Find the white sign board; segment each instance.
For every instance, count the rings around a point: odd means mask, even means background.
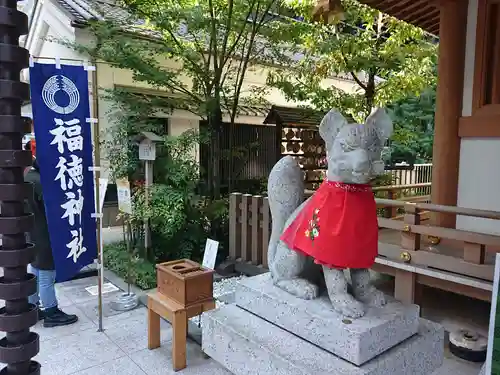
[[[103,207],[106,193],[108,185],[108,179],[104,178],[99,178],[99,211],[97,212],[102,213],[103,211]]]
[[[218,251],[219,243],[219,242],[211,239],[207,239],[204,254],[202,265],[202,266],[210,269],[214,269],[215,267],[216,259]]]
[[[494,355],[499,351],[498,337],[500,332],[498,328],[499,324],[498,319],[500,319],[499,303],[498,300],[500,296],[500,253],[496,253],[495,269],[492,294],[492,300],[490,314],[490,319],[488,336],[487,355],[486,361],[484,367],[485,371],[479,375],[494,374],[498,373],[498,369],[500,368],[500,359],[498,355]]]
[[[117,179],[116,182],[117,187],[118,205],[119,211],[129,214],[132,214],[132,203],[131,198],[130,185],[128,179],[124,178],[125,179]]]
[[[142,141],[139,145],[139,160],[154,161],[156,157],[156,147],[155,143],[150,140],[146,140],[148,139]]]

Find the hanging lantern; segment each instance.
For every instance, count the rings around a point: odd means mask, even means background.
[[[313,20],[319,22],[323,22],[326,24],[336,24],[339,22],[344,20],[344,10],[340,0],[317,0],[316,4],[312,12]]]

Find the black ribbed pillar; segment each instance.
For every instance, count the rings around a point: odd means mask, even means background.
[[[8,365],[0,371],[0,375],[40,375],[40,364],[31,360],[39,351],[39,336],[29,329],[37,323],[38,307],[28,304],[28,296],[36,292],[36,278],[27,272],[27,266],[34,258],[35,252],[32,244],[27,244],[25,234],[33,227],[33,216],[24,212],[24,200],[33,193],[32,186],[24,183],[23,169],[31,164],[31,152],[22,150],[22,136],[31,131],[29,123],[21,115],[21,106],[23,101],[29,99],[29,85],[20,82],[20,71],[28,67],[29,57],[27,50],[19,46],[19,36],[28,33],[28,20],[26,14],[17,11],[17,0],[0,0],[0,233],[2,237],[2,245],[0,249],[0,265],[3,269],[3,277],[0,277],[0,299],[5,300],[5,307],[0,309],[0,330],[7,334],[0,341],[0,362]]]

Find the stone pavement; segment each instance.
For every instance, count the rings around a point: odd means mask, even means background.
[[[95,285],[96,278],[92,277],[58,284],[57,291],[61,308],[69,313],[76,313],[80,319],[77,324],[65,327],[45,329],[40,323],[33,329],[40,334],[40,353],[36,358],[42,365],[42,375],[50,375],[169,375],[173,374],[171,359],[171,326],[162,320],[162,347],[151,351],[147,349],[147,309],[141,306],[132,311],[120,313],[110,309],[110,303],[120,291],[109,292],[104,295],[104,333],[98,332],[97,297],[88,292],[85,288]],[[176,374],[189,375],[207,374],[214,375],[230,375],[230,373],[212,360],[204,357],[200,348],[196,343],[188,341],[188,367]],[[477,375],[481,366],[461,361],[448,354],[444,366],[432,375]]]
[[[173,374],[170,349],[171,327],[167,322],[162,322],[162,347],[151,351],[147,349],[147,309],[141,306],[132,311],[120,313],[112,310],[109,304],[120,291],[104,294],[104,333],[98,332],[97,297],[90,294],[85,288],[95,285],[96,277],[67,282],[57,285],[57,292],[61,308],[68,313],[78,314],[80,321],[74,325],[55,328],[43,328],[41,322],[33,329],[40,334],[40,353],[36,358],[42,365],[42,375],[111,375],[115,374],[128,375],[166,375]],[[204,357],[199,346],[193,342],[188,342],[187,356],[188,360],[188,367],[177,374],[195,375],[205,373],[213,375],[229,375],[229,373],[212,360]]]

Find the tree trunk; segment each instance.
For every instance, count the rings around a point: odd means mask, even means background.
[[[222,135],[222,112],[219,100],[215,100],[214,106],[210,110],[209,116],[210,138],[210,147],[211,165],[212,167],[210,192],[211,200],[220,200],[221,176],[220,166],[221,156],[221,144],[220,140]]]
[[[374,104],[376,91],[375,84],[375,80],[376,74],[370,70],[369,74],[365,92],[366,107],[367,115],[369,115],[370,114]]]

